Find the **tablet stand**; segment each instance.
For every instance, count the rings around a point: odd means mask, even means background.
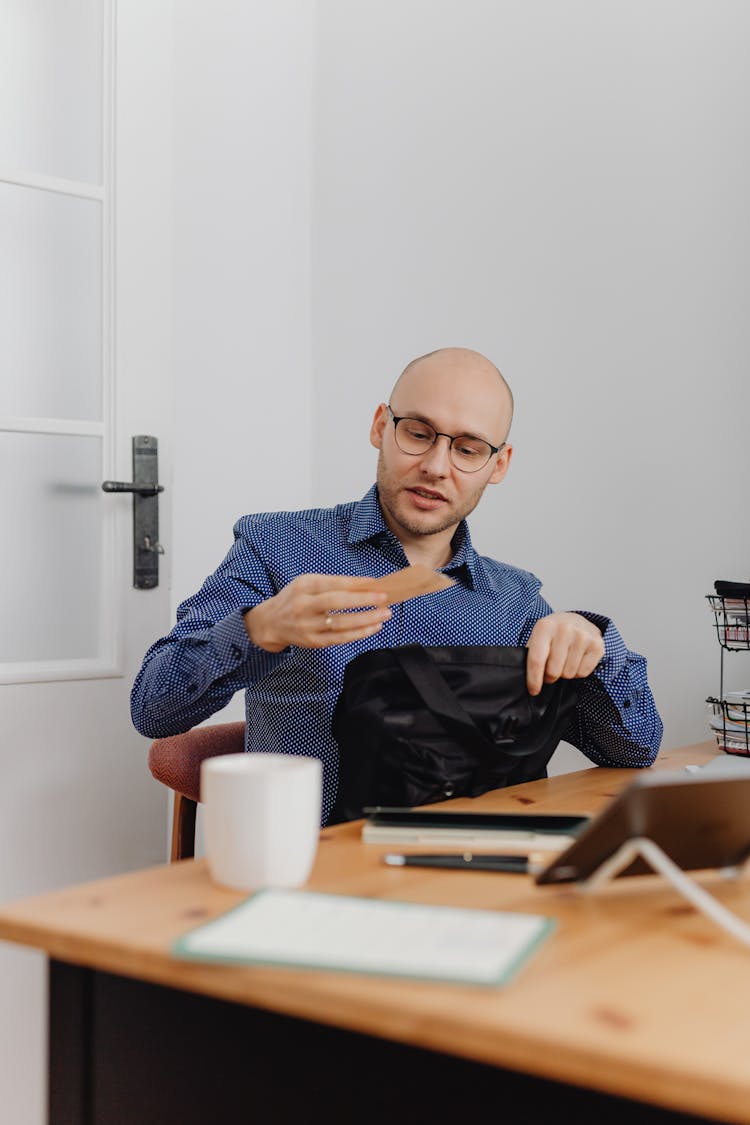
[[[595,891],[626,868],[633,860],[639,857],[646,861],[654,870],[665,877],[678,892],[698,910],[731,935],[750,947],[750,926],[730,911],[675,864],[657,844],[645,837],[634,837],[626,841],[586,879],[578,884],[579,888],[587,892]],[[750,858],[739,866],[721,868],[722,873],[729,878],[738,878],[750,863]]]

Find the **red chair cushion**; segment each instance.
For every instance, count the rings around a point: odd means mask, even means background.
[[[200,801],[200,766],[204,759],[219,755],[244,752],[245,722],[232,722],[196,728],[184,733],[155,740],[150,747],[148,761],[150,770],[154,778],[170,788],[195,801]]]

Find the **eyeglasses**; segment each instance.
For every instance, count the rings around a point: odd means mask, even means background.
[[[498,448],[483,439],[469,435],[453,436],[439,432],[426,422],[412,418],[395,416],[389,404],[387,409],[394,426],[396,444],[401,451],[409,455],[418,456],[429,451],[440,436],[445,436],[449,442],[449,454],[453,465],[462,472],[473,473],[486,466],[492,456],[500,451],[506,445],[504,441]]]

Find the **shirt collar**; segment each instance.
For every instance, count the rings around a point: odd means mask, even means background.
[[[363,498],[354,507],[348,535],[348,543],[352,546],[382,537],[395,538],[385,522],[377,495],[377,486],[373,485]],[[454,555],[443,571],[457,574],[462,569],[466,576],[467,584],[473,589],[477,584],[477,572],[478,558],[472,544],[467,522],[463,519],[456,530]]]
[[[348,543],[353,546],[390,533],[384,520],[377,496],[377,486],[373,485],[363,498],[354,506],[348,536]]]

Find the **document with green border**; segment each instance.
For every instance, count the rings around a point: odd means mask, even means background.
[[[300,891],[262,890],[225,914],[188,932],[175,943],[172,951],[177,957],[232,963],[309,968],[472,984],[493,985],[505,984],[554,928],[554,921],[539,915],[439,906]]]

